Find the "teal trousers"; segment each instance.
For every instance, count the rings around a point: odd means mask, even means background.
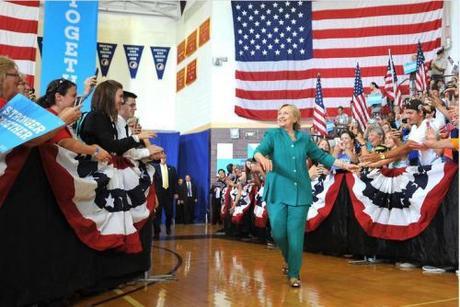
[[[282,203],[272,203],[267,205],[267,206],[271,228],[272,236],[279,248],[280,248],[285,261],[288,265],[288,277],[299,277],[299,274],[302,263],[305,227],[305,224],[309,206],[293,206]]]

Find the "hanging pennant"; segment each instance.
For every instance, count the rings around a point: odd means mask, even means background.
[[[190,34],[187,38],[186,47],[186,55],[187,57],[191,55],[196,51],[197,47],[197,30],[196,30]]]
[[[199,28],[199,47],[203,46],[205,43],[209,41],[210,37],[210,18],[209,18],[201,24]]]
[[[105,43],[97,43],[97,48],[99,59],[101,69],[101,73],[103,77],[107,76],[110,65],[117,46],[117,44]]]
[[[177,47],[177,64],[181,63],[186,57],[186,42],[184,39]]]
[[[186,85],[189,85],[195,81],[197,77],[197,61],[195,58],[194,60],[190,62],[187,66],[186,77]]]
[[[124,47],[126,57],[130,73],[131,79],[135,79],[141,58],[144,46],[130,45],[123,45]]]
[[[151,47],[151,50],[154,61],[156,71],[158,79],[162,80],[170,48],[168,47]]]
[[[178,92],[184,88],[185,86],[185,67],[177,72],[176,79],[176,92]]]

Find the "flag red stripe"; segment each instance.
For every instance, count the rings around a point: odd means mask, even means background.
[[[326,49],[313,49],[313,58],[355,58],[371,56],[383,56],[388,54],[388,49],[391,49],[392,55],[406,54],[410,54],[414,52],[414,44],[406,44],[408,45],[386,46],[363,47],[357,48],[348,48]],[[425,50],[431,50],[435,49],[441,45],[441,38],[437,38],[436,40],[423,43],[421,47]]]
[[[11,3],[12,3],[17,5],[33,7],[39,7],[39,5],[40,1],[26,1],[22,0],[24,1],[5,1]]]
[[[236,89],[236,96],[243,99],[256,100],[260,100],[265,99],[269,100],[280,99],[299,99],[306,98],[315,97],[315,88],[307,88],[309,89],[295,90],[282,90],[260,91],[249,91],[240,89]],[[323,91],[324,96],[331,97],[350,97],[353,92],[353,88],[324,88]]]
[[[319,72],[322,78],[354,78],[355,69],[351,67],[352,68],[340,68],[332,69],[334,68],[326,69],[322,68],[297,71],[276,71],[254,72],[237,70],[235,73],[235,78],[244,81],[266,81],[289,80],[302,80],[316,77]],[[362,76],[379,76],[384,74],[388,69],[384,66],[373,66],[371,67],[361,67]],[[395,68],[397,75],[403,75],[403,65],[395,65]]]
[[[267,118],[276,118],[279,110],[257,110],[245,108],[235,105],[235,113],[240,116],[247,118],[257,119],[262,120],[267,120]],[[313,116],[314,108],[306,108],[301,110],[301,117],[305,119],[306,118],[310,118]],[[327,108],[328,116],[332,117],[338,115],[338,108]],[[349,114],[349,108],[344,107],[344,111]]]
[[[236,97],[244,99],[253,100],[261,100],[268,99],[266,100],[287,99],[292,99],[315,98],[315,88],[310,88],[299,90],[281,90],[259,91],[250,91],[236,88]],[[350,97],[353,93],[353,88],[323,88],[323,93],[324,97]],[[402,85],[401,88],[409,90],[409,85]]]
[[[35,34],[37,33],[38,25],[38,21],[36,20],[29,20],[19,19],[2,15],[0,15],[0,29],[10,31],[24,33],[31,33]]]
[[[345,38],[355,38],[375,36],[398,35],[420,33],[431,31],[442,27],[442,20],[438,18],[437,20],[421,23],[416,24],[384,26],[343,29],[312,30],[313,39],[329,39],[336,38],[340,39]]]
[[[340,9],[340,10],[333,9],[327,10],[318,10],[312,12],[312,20],[337,19],[350,18],[371,17],[400,14],[401,15],[423,13],[440,9],[444,6],[442,1],[433,1],[435,2],[430,2],[410,4],[403,4],[383,6],[378,6],[363,8]]]
[[[0,44],[0,48],[1,52],[2,55],[7,56],[15,60],[26,60],[35,61],[36,48],[32,47],[20,47],[16,46],[4,45]]]

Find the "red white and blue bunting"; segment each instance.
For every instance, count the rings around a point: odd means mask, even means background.
[[[268,213],[266,207],[266,202],[262,199],[264,188],[264,186],[261,186],[257,192],[255,196],[254,213],[255,218],[254,221],[255,226],[259,228],[265,228],[267,224],[268,217]]]
[[[363,229],[370,236],[383,239],[398,240],[407,240],[420,234],[431,222],[450,187],[451,182],[457,170],[457,166],[450,162],[441,162],[426,166],[413,166],[397,169],[375,169],[362,173],[358,176],[350,173],[346,174],[346,180],[349,190],[355,216]]]
[[[344,174],[335,174],[323,175],[319,177],[311,182],[312,187],[313,199],[311,207],[309,208],[305,228],[307,232],[315,231],[319,226],[329,215],[333,207],[338,195]]]
[[[113,157],[111,164],[105,165],[76,154],[56,145],[44,145],[39,147],[44,168],[58,204],[66,219],[81,241],[93,249],[100,250],[114,249],[128,253],[136,253],[142,251],[139,231],[155,208],[155,192],[152,185],[154,170],[153,166],[119,157]]]

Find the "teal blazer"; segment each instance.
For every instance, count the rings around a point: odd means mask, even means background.
[[[267,131],[255,151],[265,156],[269,155],[273,165],[273,170],[267,174],[264,189],[263,199],[268,203],[283,203],[294,206],[311,205],[312,201],[312,194],[311,181],[308,173],[307,164],[307,159],[309,158],[322,164],[329,168],[333,165],[335,158],[317,147],[309,134],[300,131],[296,131],[296,141],[292,141],[287,132],[282,128],[274,128]]]

